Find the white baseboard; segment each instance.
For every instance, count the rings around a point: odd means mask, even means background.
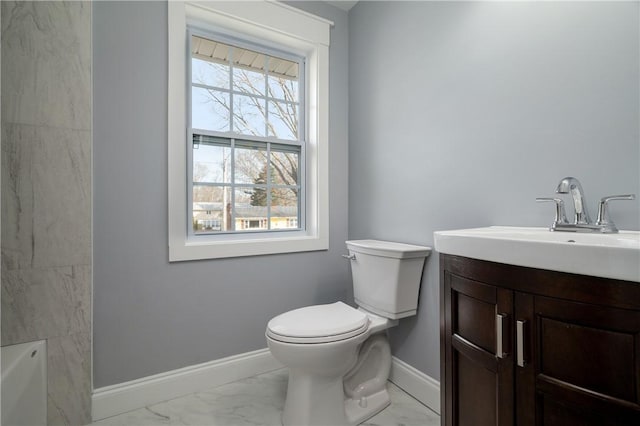
[[[253,376],[284,367],[273,358],[269,350],[263,349],[166,372],[123,383],[95,389],[92,396],[92,417],[93,421],[109,417],[178,397]]]
[[[278,369],[284,367],[274,359],[267,348],[162,373],[123,383],[95,389],[92,398],[92,419],[95,421],[210,388]],[[439,382],[393,356],[391,372],[389,380],[440,415],[440,386]]]
[[[401,360],[392,356],[392,366],[389,380],[419,401],[438,414],[440,414],[440,382],[427,375]]]

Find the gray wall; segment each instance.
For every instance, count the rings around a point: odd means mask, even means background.
[[[329,251],[219,260],[173,263],[167,262],[167,4],[157,2],[98,2],[94,5],[94,266],[94,384],[96,388],[182,367],[266,347],[264,332],[267,321],[275,315],[300,306],[343,299],[350,294],[350,274],[347,263],[341,257],[347,234],[347,13],[320,3],[307,3],[299,6],[336,22],[331,31],[330,67],[330,247]]]
[[[352,297],[348,265],[341,260],[349,215],[349,238],[371,237],[432,245],[434,230],[493,225],[547,226],[552,218],[552,207],[534,204],[535,196],[550,196],[560,178],[571,174],[583,180],[592,214],[598,199],[606,194],[640,192],[638,13],[638,3],[495,3],[361,2],[348,14],[319,2],[288,2],[336,22],[331,35],[330,181],[331,249],[322,252],[168,264],[167,259],[166,158],[166,4],[146,2],[94,3],[94,376],[95,388],[265,347],[263,332],[267,319],[290,308]],[[439,378],[438,263],[435,254],[427,262],[418,316],[404,320],[391,332],[394,355],[432,376]],[[613,217],[622,228],[640,229],[638,201],[612,204]]]
[[[548,226],[553,218],[552,206],[535,204],[534,197],[551,196],[560,178],[574,175],[582,181],[593,216],[600,196],[623,193],[640,193],[639,112],[639,3],[575,2],[554,3],[432,2],[360,2],[349,14],[349,185],[349,238],[370,237],[433,245],[433,231],[493,225]],[[403,321],[392,333],[393,354],[433,377],[439,378],[439,324],[438,257],[429,258],[417,317]],[[622,229],[640,229],[639,201],[611,203],[612,216]]]
[[[47,341],[47,390],[48,396],[47,425],[79,425],[88,423],[91,418],[91,121],[91,2],[1,2],[2,54],[2,121],[2,346],[43,339]]]

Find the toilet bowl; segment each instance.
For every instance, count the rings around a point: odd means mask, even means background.
[[[268,346],[273,356],[289,369],[289,379],[282,421],[284,426],[342,426],[359,424],[383,410],[390,402],[386,386],[391,366],[391,353],[386,333],[387,329],[398,324],[399,319],[416,314],[418,294],[424,261],[431,249],[427,247],[371,240],[347,241],[354,284],[354,293],[357,309],[342,302],[304,307],[280,314],[269,321],[265,333]]]
[[[388,342],[384,330],[396,324],[398,320],[389,320],[360,309],[355,309],[341,302],[332,304],[312,306],[291,311],[274,318],[269,323],[266,334],[268,346],[274,358],[289,368],[289,381],[283,419],[283,425],[327,426],[332,425],[355,425],[371,417],[389,405],[389,398],[386,386],[391,364],[391,356]]]

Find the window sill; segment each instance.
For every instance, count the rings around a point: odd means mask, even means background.
[[[328,239],[309,235],[297,236],[275,236],[271,235],[259,238],[236,240],[225,239],[220,241],[197,241],[197,237],[180,243],[169,244],[169,258],[170,262],[183,261],[240,257],[287,253],[328,250]]]

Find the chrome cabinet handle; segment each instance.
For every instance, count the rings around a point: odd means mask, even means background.
[[[516,339],[517,365],[523,368],[526,364],[524,353],[524,336],[526,324],[526,321],[522,320],[518,320],[516,323]]]
[[[340,255],[344,258],[350,260],[355,260],[356,258],[355,254],[342,254],[344,255]]]
[[[504,351],[503,342],[503,336],[505,319],[508,317],[504,314],[498,314],[497,312],[496,317],[496,358],[503,358],[508,354]]]

